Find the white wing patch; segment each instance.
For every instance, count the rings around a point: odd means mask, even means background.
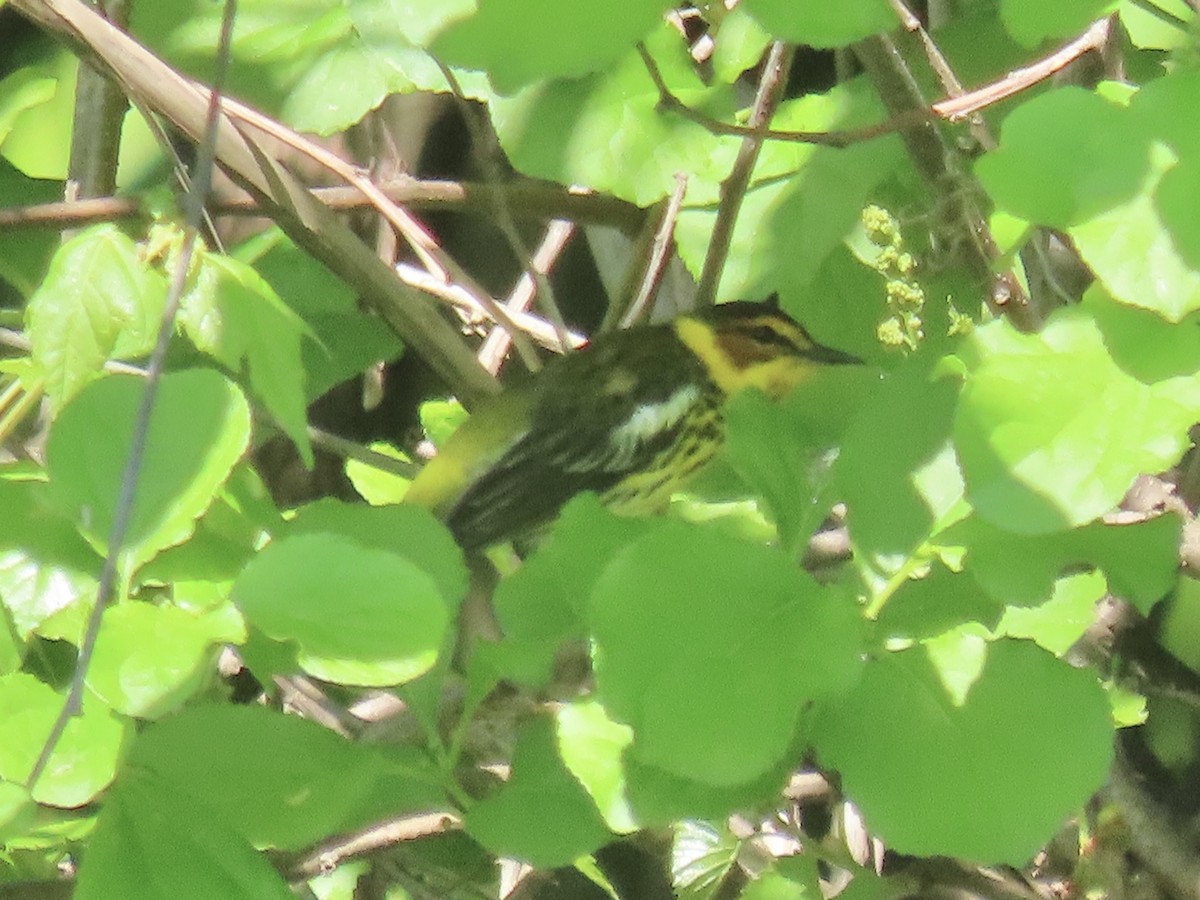
[[[701,388],[696,385],[686,385],[661,402],[641,405],[635,408],[626,422],[614,430],[610,435],[611,455],[608,459],[608,467],[616,469],[624,468],[630,465],[641,445],[661,433],[674,427],[687,412],[700,398]]]

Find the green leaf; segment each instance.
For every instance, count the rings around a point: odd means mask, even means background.
[[[512,776],[501,788],[468,809],[465,820],[468,833],[494,854],[518,859],[539,867],[561,866],[595,850],[612,839],[591,798],[566,768],[557,754],[552,720],[540,717],[529,722],[521,731],[512,759]]]
[[[165,302],[166,286],[163,277],[143,263],[135,243],[114,225],[98,225],[84,230],[62,245],[55,255],[45,279],[30,299],[26,314],[33,359],[45,375],[47,395],[58,409],[99,373],[106,362],[115,358],[133,358],[147,354],[155,342]]]
[[[1046,39],[1070,36],[1081,30],[1092,21],[1105,15],[1116,6],[1115,0],[1059,0],[1055,3],[1042,3],[1037,0],[1000,0],[1000,14],[1006,28],[1013,37],[1028,48],[1034,48]]]
[[[345,465],[346,475],[357,493],[372,506],[386,506],[400,503],[412,482],[411,478],[403,477],[377,467],[368,462],[347,458]],[[372,442],[367,449],[404,463],[411,463],[410,457],[387,442]]]
[[[278,295],[307,325],[301,347],[306,399],[312,401],[335,385],[361,372],[372,364],[393,359],[400,355],[401,344],[390,328],[380,327],[379,319],[360,308],[356,294],[348,285],[308,254],[301,251],[276,228],[235,249],[235,255],[243,262],[253,265],[256,272],[271,285]]]
[[[907,367],[882,380],[860,418],[846,433],[835,470],[838,488],[847,503],[850,532],[855,545],[868,563],[884,570],[894,569],[896,560],[907,558],[933,531],[936,526],[960,500],[965,486],[949,439],[959,387],[949,380],[933,380],[921,365]],[[887,452],[881,452],[879,437],[886,434]]]
[[[973,515],[937,537],[939,543],[962,545],[966,550],[966,568],[994,599],[1009,605],[1030,606],[1048,601],[1060,573],[1082,563],[1104,571],[1111,591],[1130,601],[1145,613],[1172,588],[1177,576],[1181,521],[1174,515],[1162,515],[1143,522],[1123,525],[1095,523],[1061,533],[1031,536],[1004,531]]]
[[[0,625],[4,629],[0,633],[0,676],[12,674],[20,668],[27,648],[27,640],[22,638],[13,626],[11,615],[7,608],[0,608]],[[6,560],[0,554],[0,578],[3,578]]]
[[[435,400],[424,401],[419,408],[419,415],[423,431],[437,448],[443,447],[450,437],[469,417],[469,412],[456,400]]]
[[[235,372],[247,371],[251,391],[265,406],[296,445],[305,464],[311,468],[313,459],[307,428],[305,374],[301,364],[301,338],[307,327],[283,302],[267,282],[250,266],[232,257],[204,253],[194,286],[182,297],[179,324],[195,346]]]
[[[761,808],[765,805],[775,803],[795,766],[795,758],[787,755],[775,766],[755,778],[738,784],[720,786],[671,774],[660,768],[644,763],[633,753],[626,753],[624,760],[627,796],[639,822],[645,827],[668,827],[683,819],[725,819],[731,810]]]
[[[477,5],[475,0],[451,0],[434,4],[411,0],[348,0],[348,10],[365,53],[377,67],[379,75],[385,79],[391,93],[409,93],[417,90],[441,93],[450,92],[450,87],[432,55],[423,48],[449,25],[474,13]],[[493,93],[484,73],[460,68],[453,71],[463,96],[486,101]]]
[[[228,76],[228,92],[269,113],[278,113],[296,88],[327,53],[336,52],[351,36],[351,21],[341,0],[290,0],[284,4],[270,0],[243,0],[239,5]],[[130,31],[174,65],[206,83],[211,83],[222,10],[202,0],[182,0],[178,3],[137,5],[131,12]],[[312,103],[293,107],[293,113],[319,112],[312,104],[330,104],[328,84],[321,96],[312,96]],[[341,84],[337,93],[362,96],[353,84]],[[360,105],[359,117],[370,108]]]
[[[206,806],[239,835],[256,845],[290,849],[302,848],[335,832],[355,827],[377,807],[371,796],[382,787],[391,766],[371,748],[350,742],[308,720],[271,711],[261,707],[204,705],[190,708],[145,729],[130,753],[131,763],[153,774],[167,788]],[[436,777],[430,768],[412,767],[405,787],[395,786],[393,796],[387,800],[393,810],[413,802],[416,808],[437,803]]]
[[[1158,14],[1161,10],[1186,23],[1192,23],[1196,11],[1184,0],[1156,0],[1148,5],[1136,0],[1119,0],[1119,16],[1122,27],[1129,35],[1131,41],[1137,48],[1146,49],[1177,50],[1189,46],[1191,29],[1177,27],[1174,23]]]
[[[1190,578],[1180,578],[1175,592],[1164,605],[1159,630],[1159,638],[1162,646],[1194,671],[1200,672],[1200,582]]]
[[[839,47],[896,27],[896,18],[885,0],[845,0],[841,3],[831,4],[817,0],[743,0],[747,9],[770,33],[779,38],[816,47]]]
[[[1176,463],[1186,444],[1187,430],[1194,421],[1196,378],[1166,378],[1148,383],[1132,376],[1112,359],[1097,321],[1082,308],[1056,311],[1038,336],[1020,335],[1004,321],[977,329],[973,346],[980,356],[969,375],[957,410],[954,438],[967,486],[967,497],[982,517],[1005,530],[1023,534],[1045,534],[1083,525],[1115,507],[1138,473],[1163,470]]]
[[[814,372],[783,401],[777,404],[758,391],[744,391],[730,401],[725,408],[727,459],[738,474],[766,500],[779,530],[780,541],[784,547],[796,547],[810,536],[832,506],[832,467],[842,436],[876,379],[873,374],[854,365]]]
[[[163,549],[182,542],[193,533],[196,519],[208,508],[214,495],[248,445],[251,418],[244,398],[235,386],[214,370],[196,369],[166,374],[161,381],[147,436],[145,460],[138,478],[137,494],[121,559],[131,571]],[[145,387],[144,380],[133,376],[109,376],[87,386],[61,413],[51,429],[47,447],[47,469],[56,501],[78,521],[81,531],[99,546],[104,546],[111,531],[122,473],[128,457],[132,430]]]
[[[47,265],[58,246],[57,235],[44,229],[30,228],[10,228],[0,233],[0,276],[25,297],[32,294],[42,279]],[[61,199],[63,191],[62,182],[31,179],[0,156],[0,196],[6,206],[36,205]],[[3,140],[4,124],[4,111],[0,108],[0,144]]]
[[[1064,655],[1096,620],[1096,604],[1106,592],[1105,578],[1098,572],[1067,576],[1058,580],[1050,600],[1035,608],[1009,606],[997,629],[997,634],[1017,638],[1028,638],[1058,656]]]
[[[215,661],[216,645],[227,642],[240,642],[246,638],[235,625],[218,616],[196,617],[173,607],[157,607],[144,603],[127,602],[104,611],[95,651],[87,675],[88,686],[108,705],[122,714],[144,718],[155,718],[177,707],[209,681]]]
[[[1194,188],[1196,163],[1189,159],[1171,168],[1174,158],[1161,146],[1154,147],[1149,168],[1133,198],[1076,225],[1069,231],[1081,254],[1113,297],[1126,304],[1151,310],[1175,323],[1200,308],[1200,234],[1186,209],[1186,192]]]
[[[231,50],[230,92],[279,117],[294,128],[326,134],[347,130],[392,93],[419,90],[445,91],[449,88],[433,60],[414,44],[460,12],[470,11],[458,0],[451,4],[419,4],[397,0],[290,0],[286,4],[267,0],[242,0]],[[178,67],[207,82],[211,80],[221,10],[197,0],[133,9],[131,28],[145,42]],[[465,92],[478,98],[487,93],[485,79],[476,73],[460,72],[457,76]]]
[[[558,747],[564,764],[587,791],[610,829],[617,833],[628,833],[638,829],[638,823],[628,803],[622,757],[633,738],[630,728],[610,720],[601,705],[593,701],[564,704],[556,713]]]
[[[406,505],[371,508],[326,498],[302,507],[281,533],[285,537],[301,534],[330,533],[349,538],[366,547],[387,551],[403,557],[426,572],[435,582],[449,609],[456,610],[458,602],[466,593],[469,575],[462,552],[444,526],[423,508]]]
[[[586,632],[585,613],[588,594],[600,572],[617,551],[654,526],[650,521],[616,516],[604,508],[594,493],[586,492],[571,499],[561,511],[546,540],[541,543],[517,571],[502,579],[496,589],[492,603],[504,638],[493,651],[493,663],[506,676],[529,685],[549,682],[554,659],[559,649],[568,641],[581,639]]]
[[[55,509],[47,484],[42,481],[0,480],[0,508],[5,512],[0,518],[0,599],[8,612],[10,628],[23,640],[35,632],[46,620],[80,600],[93,598],[101,560],[80,536],[73,523]]]
[[[726,14],[720,22],[715,35],[715,44],[711,60],[714,74],[726,83],[734,83],[745,71],[754,67],[766,51],[771,38],[740,3]]]
[[[748,884],[740,896],[746,900],[819,900],[823,895],[815,868],[815,864],[810,857],[797,857],[811,862],[814,868],[810,878],[799,880],[786,876],[782,872],[772,869],[762,873]]]
[[[67,808],[77,807],[94,799],[114,779],[122,745],[130,734],[130,723],[119,720],[93,696],[85,694],[82,714],[69,720],[45,771],[32,792],[33,799],[40,803]],[[0,676],[0,779],[25,784],[65,702],[66,697],[27,673]]]
[[[1149,146],[1146,135],[1129,111],[1095,93],[1074,87],[1064,87],[1043,94],[1016,107],[1003,122],[999,148],[980,159],[974,168],[977,176],[1000,207],[1029,221],[1064,229],[1081,224],[1136,197],[1148,166]]]
[[[486,70],[501,91],[508,93],[539,79],[582,76],[609,67],[648,33],[670,5],[659,0],[609,0],[600,17],[592,6],[569,3],[546,4],[540,0],[479,0],[474,15],[456,21],[438,35],[430,48],[435,56],[468,69]]]
[[[879,636],[912,639],[924,639],[944,632],[967,622],[977,622],[989,628],[994,627],[1003,613],[1003,604],[985,594],[972,575],[954,572],[935,562],[925,577],[908,579],[896,591],[877,620]]]
[[[671,853],[671,867],[672,885],[681,898],[698,900],[715,896],[723,880],[737,861],[738,855],[742,848],[742,842],[725,827],[720,828],[708,821],[682,821],[674,825]]]
[[[54,97],[57,87],[57,80],[32,66],[24,66],[8,74],[0,83],[0,145],[8,137],[19,117],[27,110],[33,109],[46,103]]]
[[[1112,754],[1112,726],[1106,696],[1090,672],[1069,667],[1032,643],[1005,639],[990,645],[985,666],[962,703],[955,703],[922,649],[872,659],[856,688],[836,708],[831,706],[816,741],[822,761],[840,771],[845,789],[863,813],[871,830],[898,852],[926,856],[943,855],[1020,865],[1104,782]]]
[[[666,521],[629,545],[604,569],[592,592],[589,618],[592,626],[598,696],[614,719],[632,726],[636,738],[631,752],[642,762],[678,776],[720,787],[748,782],[773,768],[796,739],[802,708],[834,697],[855,679],[861,647],[860,622],[854,605],[831,589],[823,589],[795,568],[784,553],[736,541],[711,530]]]
[[[449,24],[475,13],[478,5],[477,0],[440,0],[436,3],[431,3],[426,0],[349,0],[349,9],[357,24],[365,11],[370,11],[371,17],[389,21],[393,27],[401,30],[409,42],[416,46],[424,46]]]
[[[5,108],[0,114],[0,140],[4,157],[30,178],[64,180],[67,174],[78,67],[78,59],[72,51],[44,33],[35,37],[25,34],[18,43],[18,47],[9,58],[9,64],[20,66],[0,82],[0,102]]]
[[[231,900],[287,900],[294,895],[265,857],[235,831],[234,825],[200,800],[148,772],[131,771],[107,798],[80,872],[75,895],[80,900],[101,900],[113,897],[136,897],[150,900],[200,900],[219,896]]]
[[[434,666],[449,622],[449,606],[435,582],[424,570],[403,557],[334,534],[314,533],[285,538],[268,545],[244,570],[234,585],[234,599],[249,621],[275,640],[296,642],[301,649],[300,664],[312,675],[344,683],[379,686],[409,682]]]
[[[490,105],[493,122],[503,149],[516,168],[528,175],[610,192],[639,205],[649,205],[672,192],[676,172],[688,172],[692,181],[716,181],[725,175],[736,151],[736,141],[716,137],[703,127],[676,116],[666,116],[658,111],[658,93],[639,54],[629,51],[599,73],[582,78],[533,84],[509,98],[496,97]],[[675,96],[718,117],[730,117],[734,110],[733,96],[727,87],[706,89],[692,68],[690,59],[672,27],[662,24],[646,38],[647,48]]]

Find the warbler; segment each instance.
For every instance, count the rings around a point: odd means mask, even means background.
[[[464,549],[477,549],[514,539],[550,521],[566,501],[579,492],[593,490],[616,513],[637,515],[661,510],[684,482],[715,455],[724,439],[723,405],[730,396],[752,386],[777,399],[820,365],[859,363],[856,357],[816,343],[801,325],[771,304],[741,301],[712,306],[665,322],[606,334],[570,354],[553,360],[527,382],[506,391],[471,415],[413,481],[405,499],[438,513]]]

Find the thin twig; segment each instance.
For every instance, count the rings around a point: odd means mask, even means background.
[[[81,713],[86,676],[93,655],[104,612],[114,596],[120,556],[131,520],[141,469],[145,456],[148,433],[159,384],[165,368],[167,354],[199,229],[203,219],[205,196],[211,184],[216,154],[221,92],[227,74],[233,25],[236,12],[236,0],[225,0],[204,137],[198,149],[192,186],[185,203],[185,229],[153,352],[150,358],[142,397],[132,429],[129,453],[122,474],[95,602],[84,631],[74,672],[65,702],[50,731],[26,783],[30,794],[44,772],[71,718]]]
[[[479,211],[494,214],[500,203],[508,203],[515,215],[540,221],[552,218],[566,218],[578,223],[613,227],[627,234],[635,234],[645,219],[644,212],[632,204],[615,197],[533,180],[519,180],[496,185],[446,180],[423,180],[399,174],[377,186],[385,196],[414,210]],[[153,212],[137,197],[103,197],[75,201],[0,208],[0,230],[16,228],[45,228],[54,230],[136,217],[149,217]],[[310,192],[330,209],[345,210],[368,206],[372,203],[355,186],[313,187]],[[258,200],[248,194],[210,201],[209,208],[213,215],[265,216]]]
[[[669,262],[674,235],[674,229],[687,187],[688,180],[685,174],[677,173],[675,177],[676,185],[664,210],[661,222],[655,234],[651,254],[638,291],[632,302],[621,318],[621,327],[628,327],[641,319],[649,305],[656,295]]]
[[[729,175],[721,184],[720,203],[709,244],[695,299],[696,306],[711,306],[715,301],[737,218],[749,184],[752,173],[764,143],[764,134],[782,97],[793,55],[791,47],[781,41],[774,41],[769,51],[748,121],[750,132],[744,137]],[[643,46],[639,49],[645,59],[650,56]]]
[[[1131,0],[1132,5],[1187,35],[1191,35],[1192,23],[1177,16],[1150,0]],[[1194,2],[1190,8],[1195,9]]]
[[[552,268],[576,230],[574,223],[557,218],[549,224],[542,242],[530,258],[529,268],[520,278],[503,305],[508,314],[527,312],[537,296],[539,283],[547,278]],[[511,342],[511,332],[506,328],[496,328],[489,333],[477,354],[481,364],[490,372],[496,373],[508,352]]]
[[[191,189],[188,167],[159,117],[138,100],[134,99],[130,101],[137,110],[159,147],[165,159],[170,160],[174,176],[179,186],[182,195],[186,196]],[[224,253],[226,249],[206,202],[203,214],[203,219],[205,228],[204,235],[219,253]]]
[[[488,182],[494,185],[502,183],[491,141],[491,134],[485,132],[474,113],[471,103],[463,92],[454,72],[437,57],[430,55],[450,88],[464,123],[471,137],[471,145]],[[499,194],[501,201],[497,208],[496,221],[518,260],[527,267],[532,254],[515,224],[515,220],[503,194]],[[537,296],[541,298],[544,311],[559,333],[560,343],[567,345],[566,327],[550,281],[544,274],[539,275],[535,269],[530,268],[537,284]],[[528,368],[535,370],[539,367],[536,358],[528,359],[519,334],[513,332],[510,336],[516,349]]]
[[[275,120],[231,98],[222,98],[222,109],[233,118],[250,125],[317,163],[358,189],[404,238],[414,252],[430,272],[448,280],[454,268],[433,237],[417,219],[401,206],[384,195],[365,172],[323,147]]]
[[[496,321],[504,323],[505,315],[493,297],[448,254],[418,220],[404,208],[387,197],[366,173],[295,131],[253,109],[228,98],[223,98],[222,107],[236,118],[249,124],[322,165],[358,189],[401,235],[431,275],[445,284],[455,283],[468,293]],[[532,371],[538,368],[538,358],[531,348],[518,343],[517,350]]]
[[[306,881],[335,868],[347,859],[399,844],[456,830],[462,827],[461,818],[451,810],[398,817],[351,834],[340,836],[311,851],[284,866],[284,875],[291,882]]]
[[[924,122],[939,119],[955,123],[1031,87],[1052,76],[1085,53],[1103,47],[1109,32],[1109,19],[1102,19],[1095,22],[1077,38],[1050,55],[1026,67],[1014,70],[999,80],[957,97],[950,97],[929,105],[904,111],[882,122],[855,128],[818,132],[767,129],[762,133],[766,140],[797,143],[806,143],[842,148],[904,131]],[[663,110],[676,113],[702,126],[714,134],[746,137],[754,132],[750,127],[723,122],[686,105],[672,94],[652,58],[642,51],[643,60],[659,94],[659,105]]]
[[[340,457],[357,461],[385,473],[409,480],[413,479],[419,471],[421,467],[413,463],[380,453],[362,445],[310,425],[306,430],[312,443]]]
[[[403,283],[446,301],[463,311],[470,317],[486,315],[487,311],[477,303],[476,298],[457,284],[447,284],[439,281],[418,267],[400,262],[395,268],[396,274]],[[555,352],[562,353],[586,343],[586,338],[568,329],[566,345],[562,344],[555,328],[544,319],[525,313],[506,313],[513,326],[527,334],[538,343]]]
[[[933,40],[918,18],[905,4],[902,0],[890,0],[892,8],[897,14],[906,30],[917,35],[921,41],[926,58],[948,97],[952,99],[961,99],[966,93],[965,89],[945,56]],[[997,143],[980,115],[976,113],[969,117],[969,129],[973,138],[986,150],[996,149]]]

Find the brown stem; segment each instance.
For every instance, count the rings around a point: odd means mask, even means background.
[[[124,114],[128,106],[127,99],[118,86],[101,71],[83,63],[78,70],[70,155],[65,196],[67,200],[108,196],[115,192],[119,150]],[[129,12],[127,0],[107,0],[97,5],[103,17],[121,27],[126,27]]]
[[[536,220],[563,218],[579,223],[613,227],[627,234],[637,234],[646,216],[637,206],[614,197],[533,180],[517,180],[495,185],[445,180],[420,180],[401,174],[376,185],[387,198],[415,210],[428,210],[494,213],[500,203],[508,203],[518,217]],[[26,206],[0,208],[0,231],[13,228],[64,228],[137,217],[149,218],[151,214],[136,198],[107,196],[69,202],[57,202]],[[371,201],[353,186],[312,187],[311,194],[333,210],[356,209],[371,205]],[[257,199],[248,193],[214,201],[209,205],[213,215],[260,216],[265,214]]]
[[[933,118],[955,123],[1050,78],[1085,53],[1103,47],[1107,40],[1110,24],[1107,18],[1092,23],[1082,35],[1048,56],[1026,67],[1014,70],[998,80],[975,90],[931,104],[909,109],[882,122],[856,128],[818,132],[767,129],[763,134],[767,140],[797,143],[807,143],[841,148],[896,133]],[[689,107],[672,94],[652,59],[643,53],[643,59],[659,93],[659,108],[673,112],[701,125],[714,134],[745,136],[752,131],[748,127],[723,122]]]
[[[1000,255],[984,214],[963,183],[964,166],[933,121],[927,119],[901,131],[900,135],[917,170],[936,197],[936,206],[958,234],[967,238],[960,243],[958,256],[961,263],[980,283],[992,286],[987,295],[988,303],[998,314],[1005,314],[1022,330],[1036,330],[1038,318],[1021,286],[1011,274],[995,276],[991,265]],[[894,42],[887,36],[876,36],[855,44],[855,51],[889,112],[894,116],[925,108],[920,89]]]
[[[621,320],[622,327],[627,327],[640,319],[653,299],[660,285],[670,258],[670,253],[673,243],[675,225],[686,191],[688,179],[683,173],[676,173],[676,186],[664,211],[660,225],[654,236],[652,251],[638,292]]]
[[[726,260],[738,214],[748,188],[753,170],[765,141],[765,132],[782,97],[792,57],[792,49],[785,42],[777,41],[771,45],[748,121],[749,132],[744,138],[730,173],[721,186],[719,207],[695,299],[696,306],[704,307],[715,302],[721,276]],[[643,56],[649,56],[642,47]]]
[[[575,232],[576,225],[570,221],[558,219],[551,222],[540,245],[531,255],[528,269],[521,277],[503,305],[507,314],[527,312],[535,299],[557,260]],[[489,372],[496,373],[512,342],[512,333],[506,328],[492,329],[477,354],[480,362]],[[560,343],[564,335],[559,335]],[[568,340],[566,346],[571,346]]]

